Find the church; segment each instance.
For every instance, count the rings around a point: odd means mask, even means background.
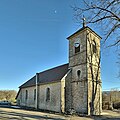
[[[100,115],[102,111],[102,84],[100,74],[100,43],[101,37],[94,31],[89,27],[84,24],[84,21],[83,23],[83,27],[67,38],[69,42],[69,62],[66,64],[61,65],[48,70],[37,73],[30,79],[20,86],[19,89],[18,93],[16,97],[17,101],[17,104],[20,106],[29,107],[42,110],[55,111],[55,112],[66,113],[71,110],[73,110],[77,113],[85,114],[90,115]]]

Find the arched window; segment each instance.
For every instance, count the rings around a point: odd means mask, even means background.
[[[77,76],[80,77],[81,73],[81,71],[79,69],[77,72]]]
[[[34,89],[34,100],[36,100],[36,89]]]
[[[96,43],[93,39],[92,49],[93,47],[93,53],[96,53],[97,49],[96,47]]]
[[[26,94],[25,97],[27,101],[28,98],[28,90],[26,90]]]
[[[50,99],[50,88],[47,88],[46,91],[46,101],[49,101]]]

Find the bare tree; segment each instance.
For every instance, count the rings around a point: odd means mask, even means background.
[[[11,102],[15,101],[15,99],[17,92],[14,90],[0,90],[0,100],[4,100],[13,101]]]
[[[87,23],[94,24],[98,24],[96,25],[100,27],[98,28],[101,28],[103,35],[104,43],[108,40],[112,40],[109,42],[110,44],[107,43],[107,47],[114,46],[120,46],[120,0],[88,0],[90,1],[86,0],[83,0],[83,6],[73,6],[73,8],[75,12],[75,17],[78,22],[81,22],[81,17],[82,19],[83,15],[86,15]]]
[[[107,91],[108,92],[104,91],[102,93],[102,109],[109,109],[110,96],[110,93]]]
[[[120,64],[120,31],[120,0],[82,0],[83,4],[84,5],[77,6],[75,5],[72,7],[74,11],[74,16],[78,23],[81,23],[81,21],[83,17],[83,15],[86,15],[86,23],[89,24],[93,24],[101,30],[102,38],[103,38],[102,43],[102,45],[106,46],[107,48],[114,47],[112,46],[116,47],[116,53],[118,56],[118,67]],[[118,72],[118,77],[120,77],[120,68]]]
[[[119,89],[115,88],[114,88],[113,89],[112,88],[110,92],[111,100],[112,103],[119,102],[120,102],[120,93]]]
[[[118,53],[118,62],[117,63],[119,67],[117,68],[119,68],[118,71],[118,78],[120,78],[120,53]]]

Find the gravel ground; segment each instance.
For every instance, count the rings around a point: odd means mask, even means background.
[[[116,110],[112,111],[107,111],[109,110],[103,111],[103,112],[101,116],[83,116],[85,117],[81,116],[75,116],[63,115],[57,114],[47,113],[43,112],[35,111],[24,110],[17,107],[12,108],[8,107],[0,107],[0,120],[120,120],[120,111]]]

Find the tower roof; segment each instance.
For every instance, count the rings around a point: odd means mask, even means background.
[[[84,26],[86,27],[83,27],[68,37],[66,38],[69,39],[75,35],[76,34],[86,29],[87,31],[87,29],[92,32],[98,37],[101,39],[102,39],[98,34],[89,27],[88,26]]]

